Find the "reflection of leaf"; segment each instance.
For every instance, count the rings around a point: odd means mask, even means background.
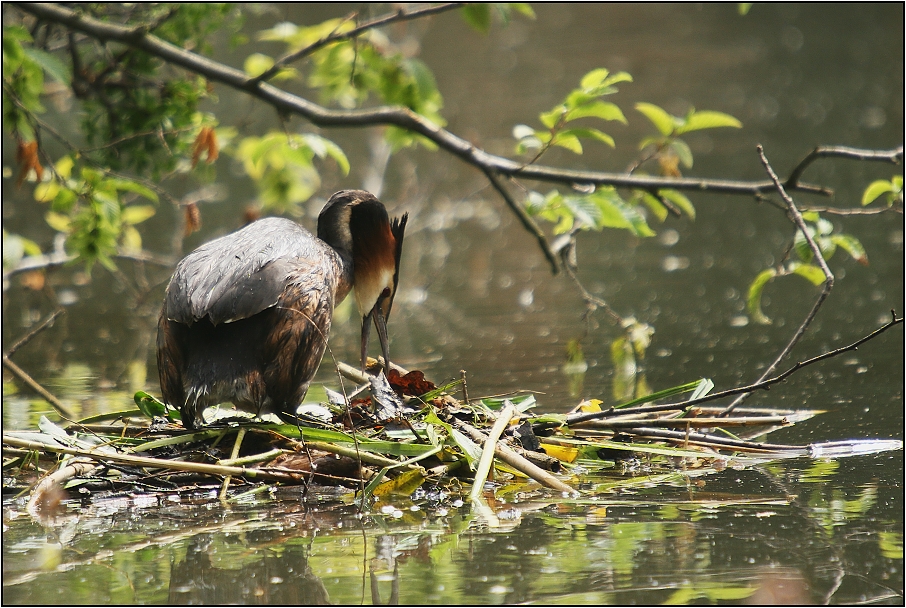
[[[716,603],[722,601],[738,601],[749,597],[755,593],[756,587],[741,586],[716,582],[704,582],[699,581],[676,590],[663,604],[670,605],[688,605],[702,598],[706,599],[711,603]]]
[[[901,532],[889,531],[878,531],[878,537],[879,547],[882,555],[888,559],[897,560],[903,560],[904,555],[903,544],[903,536]]]
[[[419,487],[422,485],[426,478],[422,469],[414,469],[405,472],[393,479],[380,484],[373,491],[374,497],[380,497],[390,495],[397,495],[408,496]]]
[[[839,462],[835,460],[820,460],[812,463],[799,477],[799,481],[803,483],[826,483],[829,477],[833,476],[839,470]]]

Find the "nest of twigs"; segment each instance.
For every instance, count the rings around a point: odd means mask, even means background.
[[[277,485],[338,486],[341,495],[367,508],[375,498],[410,494],[423,485],[455,482],[463,491],[471,485],[470,499],[481,500],[489,482],[522,482],[568,494],[606,492],[659,476],[695,476],[782,458],[846,456],[902,448],[900,441],[862,440],[804,445],[766,443],[766,434],[808,419],[822,412],[740,408],[729,412],[717,406],[686,405],[709,391],[713,385],[704,379],[603,410],[599,401],[583,402],[567,414],[538,414],[533,394],[471,400],[453,398],[459,381],[437,388],[419,372],[366,375],[341,363],[341,373],[364,386],[344,395],[328,391],[328,403],[300,406],[295,423],[238,417],[234,411],[211,412],[207,427],[189,432],[183,427],[177,411],[144,392],[135,394],[137,409],[97,416],[60,426],[43,417],[37,431],[4,432],[4,491],[31,491],[29,509],[37,514],[49,495],[62,489],[90,496],[97,492],[204,492],[209,498],[230,501],[267,491]]]

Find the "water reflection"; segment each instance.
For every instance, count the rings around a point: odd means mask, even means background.
[[[898,454],[767,468],[768,474],[728,471],[707,480],[656,484],[639,473],[639,484],[615,496],[599,481],[605,500],[559,505],[515,494],[492,506],[500,527],[492,528],[464,506],[403,504],[361,519],[345,504],[308,502],[286,495],[226,509],[209,493],[191,500],[165,496],[64,503],[69,509],[45,528],[29,519],[20,500],[3,495],[3,598],[6,603],[487,603],[650,603],[670,601],[811,601],[903,603],[903,455]],[[762,142],[779,168],[793,165],[816,143],[885,147],[903,143],[902,5],[757,5],[745,19],[727,5],[572,5],[536,5],[540,17],[485,37],[469,32],[454,16],[437,22],[422,39],[422,58],[436,70],[451,129],[495,153],[510,154],[512,124],[533,120],[594,66],[630,71],[636,80],[617,101],[648,100],[680,115],[691,105],[733,113],[746,125],[739,135],[690,137],[696,175],[762,179],[752,148]],[[536,390],[543,411],[566,411],[582,398],[609,398],[614,382],[609,347],[617,332],[602,319],[582,320],[584,308],[566,278],[552,277],[534,245],[488,190],[482,177],[442,155],[403,151],[387,164],[386,198],[412,214],[391,333],[399,359],[440,383],[467,368],[472,396],[522,389]],[[616,232],[579,235],[580,278],[593,293],[656,327],[645,374],[657,390],[706,375],[723,387],[750,381],[786,340],[815,297],[800,284],[777,286],[764,302],[776,325],[752,326],[744,314],[746,284],[764,267],[778,262],[791,235],[786,219],[749,200],[695,196],[696,222],[668,221],[657,239],[638,240]],[[127,408],[136,387],[158,394],[152,343],[168,267],[122,265],[125,282],[97,268],[90,276],[75,267],[56,268],[43,277],[13,277],[3,299],[3,339],[6,346],[60,303],[69,313],[17,354],[20,364],[66,399],[80,416]],[[860,436],[903,436],[903,334],[891,334],[858,352],[857,361],[830,362],[752,400],[775,407],[828,409],[829,414],[777,434],[788,444]],[[870,268],[832,259],[839,283],[798,354],[811,355],[862,336],[903,308],[903,230],[901,219],[846,222],[870,252]],[[220,175],[231,197],[205,209],[206,230],[185,243],[188,249],[237,224],[252,192],[225,168]],[[892,175],[889,167],[828,163],[813,166],[815,179],[832,179],[840,203],[860,200],[859,185]],[[626,107],[630,124],[617,134],[619,149],[589,149],[581,165],[616,170],[626,167],[647,127]],[[37,208],[4,183],[3,227],[21,234],[42,225],[45,249],[54,241]],[[361,133],[329,132],[348,153],[355,169],[348,180],[325,176],[324,193],[359,184],[371,168]],[[3,427],[33,428],[46,407],[4,382]],[[273,114],[250,115],[248,102],[221,89],[224,123],[240,112],[252,129],[272,126]],[[175,216],[165,207],[148,224],[147,247],[166,253]],[[331,339],[333,351],[355,359],[357,329],[339,310]],[[567,364],[570,343],[580,344],[583,374]],[[269,11],[330,11],[330,7],[282,4]],[[153,288],[138,298],[126,285],[144,282]],[[318,380],[333,381],[326,368]]]
[[[854,493],[836,483],[835,471],[823,471],[824,485],[805,478],[813,466],[797,461],[750,471],[727,471],[701,484],[641,485],[633,495],[555,501],[536,490],[517,485],[487,503],[495,522],[439,490],[400,500],[365,515],[325,494],[302,497],[298,490],[280,490],[268,498],[225,506],[211,499],[217,490],[195,496],[137,496],[69,503],[67,509],[43,528],[22,513],[19,501],[7,500],[4,505],[4,600],[8,603],[326,604],[618,603],[795,601],[847,603],[859,599],[886,602],[902,599],[902,532],[883,513],[882,503],[903,498],[895,490],[868,483]],[[868,531],[879,527],[888,529],[880,539]],[[848,466],[863,468],[870,463],[853,459]]]

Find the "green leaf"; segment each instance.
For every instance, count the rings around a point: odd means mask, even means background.
[[[795,262],[790,262],[789,268],[793,273],[806,279],[814,285],[818,286],[824,283],[826,279],[824,272],[819,267],[812,264],[806,264]]]
[[[866,189],[863,194],[861,204],[865,206],[873,202],[882,195],[887,193],[894,194],[897,192],[893,183],[887,180],[878,180],[871,183]]]
[[[142,240],[141,235],[135,227],[130,225],[127,225],[123,228],[121,241],[123,251],[127,253],[138,254],[142,252]]]
[[[335,160],[342,171],[344,175],[348,175],[350,170],[350,164],[348,159],[342,149],[335,143],[330,140],[320,136],[312,134],[304,134],[304,139],[319,158],[329,157]]]
[[[604,68],[599,68],[589,72],[581,79],[580,84],[583,89],[592,89],[600,86],[609,75],[609,71]]]
[[[42,50],[31,47],[24,47],[23,50],[25,54],[42,68],[56,81],[67,87],[71,86],[71,75],[68,69],[63,62],[53,55]]]
[[[167,410],[167,406],[162,402],[151,395],[143,391],[137,391],[134,396],[134,401],[143,414],[150,418],[164,416]]]
[[[692,203],[682,192],[671,189],[663,189],[658,191],[658,194],[671,202],[692,219],[694,220],[696,216],[695,208]]]
[[[74,161],[72,156],[67,155],[59,159],[54,166],[56,171],[62,178],[67,179],[71,176],[73,165],[74,167]]]
[[[489,4],[483,3],[475,3],[466,5],[461,9],[460,13],[467,23],[474,29],[482,33],[488,33],[491,23],[491,8]]]
[[[156,203],[159,201],[158,195],[154,191],[147,187],[132,180],[115,178],[117,179],[110,179],[111,183],[117,190],[131,192],[141,196]]]
[[[691,150],[686,142],[678,138],[671,140],[668,148],[676,154],[679,159],[681,164],[688,169],[693,167],[693,156]]]
[[[535,13],[530,4],[526,3],[508,3],[509,7],[520,14],[531,19],[535,19],[536,17]]]
[[[571,151],[577,154],[582,154],[583,150],[582,146],[577,136],[566,132],[561,132],[556,134],[551,142],[551,145],[562,147]]]
[[[677,135],[694,131],[722,127],[742,128],[742,124],[739,120],[729,114],[713,111],[701,111],[699,112],[693,112],[687,119],[685,123],[676,130]]]
[[[379,484],[371,490],[371,496],[380,497],[393,495],[404,496],[408,496],[424,483],[426,477],[423,469],[417,468],[402,473],[395,478]],[[366,495],[369,493],[366,488]]]
[[[650,210],[660,222],[664,222],[666,219],[669,213],[667,209],[659,199],[646,191],[636,191],[635,193],[636,199],[631,202],[636,203],[642,202],[641,203],[647,206]]]
[[[616,84],[623,82],[633,82],[633,78],[629,73],[621,71],[615,74],[612,74],[601,83],[601,87],[611,87]]]
[[[559,105],[550,111],[539,115],[539,119],[548,129],[553,129],[567,112],[567,107],[564,105]]]
[[[868,265],[869,261],[865,250],[860,241],[854,236],[846,234],[834,234],[828,238],[836,245],[844,250],[857,262],[863,265]]]
[[[622,199],[613,187],[602,187],[588,197],[597,204],[601,212],[600,227],[627,229],[636,236],[643,237],[650,237],[655,235],[641,214],[635,207],[628,204]]]
[[[246,58],[244,65],[244,71],[249,77],[254,78],[261,75],[273,66],[275,62],[274,59],[266,55],[259,53],[254,53]]]
[[[614,139],[609,135],[593,128],[574,128],[561,131],[558,136],[572,135],[578,137],[582,137],[596,140],[608,144],[611,148],[615,147]]]
[[[602,215],[600,208],[590,197],[584,196],[563,196],[563,204],[570,210],[574,219],[581,223],[584,227],[593,228],[599,228]]]
[[[778,275],[776,269],[766,269],[760,273],[751,284],[749,288],[747,300],[747,307],[750,316],[755,323],[766,325],[772,323],[771,319],[764,314],[761,308],[761,303],[762,293],[766,284]]]
[[[644,102],[637,102],[634,108],[650,120],[662,135],[666,136],[672,134],[676,126],[674,117],[658,106]]]
[[[60,185],[55,181],[46,181],[38,184],[35,188],[33,196],[36,201],[44,203],[54,200],[59,193],[60,189]]]
[[[807,263],[811,262],[814,257],[813,251],[808,244],[807,240],[801,231],[797,230],[794,237],[794,249],[801,261]],[[809,226],[805,227],[813,234],[814,232],[813,228]]]
[[[610,121],[618,121],[627,124],[627,120],[621,110],[616,104],[610,102],[594,101],[579,106],[569,111],[567,115],[567,120],[570,121],[586,117],[595,117]]]
[[[156,212],[155,206],[147,205],[126,206],[122,211],[121,218],[124,223],[131,225],[139,224],[154,216]]]
[[[523,124],[519,124],[514,126],[512,132],[513,136],[516,140],[520,140],[531,137],[535,137],[535,130],[531,127],[527,125]]]
[[[68,188],[64,188],[59,190],[52,203],[52,210],[58,212],[69,213],[79,196],[74,191]]]

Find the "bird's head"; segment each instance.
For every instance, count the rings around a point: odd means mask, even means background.
[[[401,250],[408,213],[391,221],[384,205],[369,192],[358,190],[343,190],[332,195],[319,215],[318,236],[342,254],[351,257],[353,266],[353,286],[359,311],[362,316],[362,365],[364,369],[372,318],[376,327],[385,361],[385,370],[389,370],[389,352],[386,324],[397,288]]]

